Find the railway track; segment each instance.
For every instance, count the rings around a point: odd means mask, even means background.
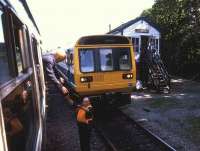
[[[100,113],[100,115],[97,115],[95,119],[94,126],[96,130],[104,140],[109,148],[110,151],[175,151],[175,149],[169,145],[164,141],[160,138],[148,130],[143,127],[135,121],[119,110],[111,110],[113,111],[109,112]]]

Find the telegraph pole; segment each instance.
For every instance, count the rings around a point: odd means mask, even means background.
[[[111,24],[109,24],[109,33],[111,30]]]

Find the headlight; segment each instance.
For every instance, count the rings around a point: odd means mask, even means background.
[[[93,77],[91,76],[83,76],[85,77],[80,77],[80,81],[81,83],[92,82],[93,81]]]
[[[122,77],[124,79],[133,79],[133,74],[131,73],[126,73],[128,74],[123,74]]]

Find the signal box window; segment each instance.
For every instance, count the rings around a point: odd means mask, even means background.
[[[94,70],[94,60],[93,51],[91,50],[81,50],[80,53],[80,62],[81,72],[93,72]]]
[[[3,21],[3,13],[0,8],[0,85],[7,81],[11,79],[11,75],[9,67],[9,63],[8,63],[9,61],[6,47],[6,43],[4,37]]]
[[[131,68],[130,54],[130,50],[128,49],[122,49],[121,51],[120,49],[119,56],[119,66],[120,70],[130,70]]]
[[[113,60],[112,53],[112,49],[101,49],[99,50],[100,52],[100,57],[101,71],[109,71],[113,70]]]
[[[135,52],[138,53],[139,53],[139,38],[133,38],[133,43]]]
[[[158,49],[158,39],[155,39],[155,47],[157,51]]]

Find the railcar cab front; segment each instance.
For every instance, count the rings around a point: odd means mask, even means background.
[[[58,65],[62,73],[65,77],[68,85],[76,95],[80,97],[89,96],[92,102],[98,102],[103,100],[110,103],[114,102],[119,102],[119,106],[120,104],[127,104],[123,102],[130,102],[130,94],[135,87],[136,79],[136,71],[135,64],[133,47],[131,41],[127,38],[123,36],[107,35],[96,35],[90,36],[81,37],[77,42],[73,49],[67,50],[67,63],[62,62]]]

